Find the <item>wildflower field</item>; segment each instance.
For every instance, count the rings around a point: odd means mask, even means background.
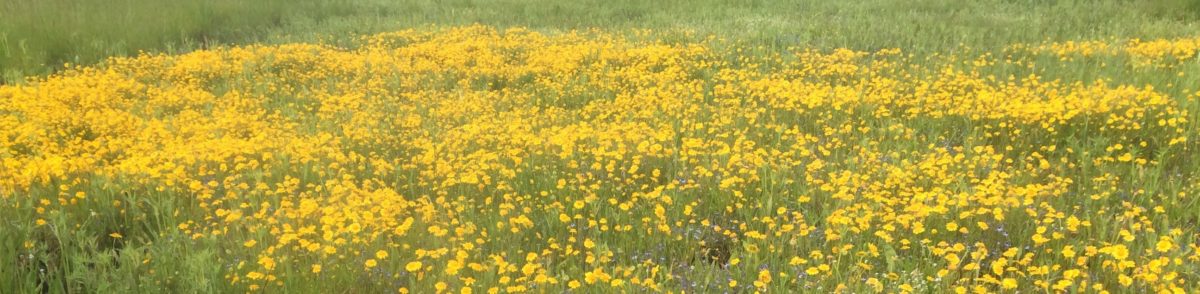
[[[1099,39],[1013,43],[993,48],[958,47],[934,52],[902,48],[768,48],[727,36],[680,31],[540,30],[469,25],[391,31],[345,41],[222,46],[179,54],[150,53],[76,66],[0,89],[0,293],[293,293],[608,293],[613,292],[808,293],[1196,293],[1200,288],[1200,126],[1200,37]]]

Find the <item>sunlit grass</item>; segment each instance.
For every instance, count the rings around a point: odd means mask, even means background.
[[[321,19],[348,12],[348,3],[340,0],[263,0],[251,1],[229,0],[183,0],[161,1],[129,0],[8,0],[0,3],[0,77],[12,81],[24,76],[45,74],[62,67],[64,63],[91,64],[110,56],[133,55],[141,51],[181,52],[209,45],[251,40],[262,37],[267,29],[284,25],[291,21],[305,19]]]

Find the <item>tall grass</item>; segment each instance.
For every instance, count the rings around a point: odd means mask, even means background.
[[[1081,0],[986,0],[978,1],[932,0],[790,1],[666,0],[660,1],[614,0],[552,1],[544,0],[405,0],[399,1],[363,0],[355,2],[359,12],[332,18],[320,23],[304,23],[284,28],[286,38],[304,41],[315,35],[340,36],[347,32],[380,32],[412,27],[481,24],[497,27],[519,26],[545,30],[604,28],[609,29],[673,29],[691,31],[701,35],[711,34],[770,47],[800,46],[804,47],[869,49],[898,48],[918,52],[938,52],[964,45],[975,47],[1001,47],[1008,44],[1052,40],[1122,38],[1166,38],[1187,35],[1197,31],[1197,21],[1200,17],[1200,1],[1188,0],[1158,0],[1136,1],[1110,0],[1085,1]]]
[[[0,66],[4,78],[10,80],[26,75],[47,73],[66,63],[91,63],[109,56],[135,54],[142,50],[175,52],[200,47],[207,44],[247,41],[259,36],[265,29],[285,24],[290,20],[306,18],[319,19],[346,12],[344,0],[266,0],[252,1],[230,0],[7,0],[0,3]]]
[[[1078,39],[1167,38],[1184,36],[1200,30],[1200,0],[1095,1],[997,0],[969,1],[938,0],[788,1],[667,0],[661,1],[614,0],[553,1],[549,0],[195,0],[8,0],[0,4],[0,77],[10,82],[25,76],[50,73],[65,63],[92,63],[109,56],[135,54],[139,51],[180,52],[215,44],[259,42],[307,42],[317,40],[350,41],[359,35],[418,27],[481,24],[497,27],[525,27],[548,31],[597,28],[689,31],[701,35],[712,34],[770,48],[800,47],[860,49],[901,48],[914,53],[940,52],[965,45],[977,48],[999,48],[1008,44]]]

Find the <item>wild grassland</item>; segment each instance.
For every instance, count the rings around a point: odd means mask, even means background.
[[[43,75],[60,68],[64,63],[91,64],[110,56],[134,55],[141,51],[168,52],[182,52],[215,44],[252,41],[269,28],[282,26],[289,22],[309,19],[318,20],[348,12],[345,0],[274,0],[252,1],[226,0],[152,0],[8,0],[0,3],[0,73],[5,80],[14,81],[26,75]]]
[[[783,4],[767,1],[646,2],[362,1],[341,3],[346,11],[319,18],[288,18],[246,36],[259,44],[111,59],[0,88],[0,249],[0,292],[559,292],[1193,292],[1200,291],[1200,124],[1200,58],[1195,5],[1182,1],[1129,6],[1117,1],[820,1]]]
[[[43,75],[61,68],[62,63],[93,64],[108,56],[136,55],[139,51],[178,53],[218,44],[276,43],[329,41],[347,44],[362,35],[406,29],[481,24],[502,28],[525,27],[544,32],[601,28],[609,30],[653,29],[661,33],[689,31],[699,35],[715,35],[777,50],[792,46],[822,49],[848,48],[858,50],[901,48],[913,53],[941,52],[966,46],[988,50],[1016,43],[1051,41],[1184,37],[1197,30],[1196,19],[1200,18],[1200,3],[1191,0],[1101,1],[986,0],[982,1],[925,0],[911,1],[879,0],[853,1],[733,1],[719,0],[617,1],[427,0],[384,1],[380,0],[150,1],[118,0],[46,1],[14,0],[0,3],[0,74],[9,84],[29,75]],[[666,39],[687,39],[681,34],[659,34]]]

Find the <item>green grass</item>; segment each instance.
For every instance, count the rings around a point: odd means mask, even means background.
[[[131,55],[143,50],[153,52],[180,52],[217,44],[233,44],[327,40],[342,41],[364,34],[418,27],[482,24],[498,27],[522,26],[545,31],[598,28],[609,29],[645,29],[687,31],[702,35],[710,34],[775,48],[792,46],[863,49],[902,48],[910,52],[938,52],[964,45],[979,48],[995,48],[1014,43],[1050,40],[1177,37],[1200,31],[1200,0],[1154,0],[1133,2],[1116,0],[1000,0],[966,1],[949,0],[781,1],[750,0],[746,1],[716,0],[685,1],[595,0],[576,1],[520,0],[406,0],[396,1],[374,0],[151,0],[9,0],[0,6],[0,75],[11,83],[25,76],[47,74],[67,63],[91,64],[109,56]]]
[[[142,0],[8,0],[0,4],[0,72],[6,80],[13,80],[21,76],[49,73],[67,63],[91,64],[109,56],[136,54],[140,51],[175,52],[189,50],[213,44],[250,41],[259,36],[267,29],[303,19],[319,20],[348,11],[346,3],[340,0]]]
[[[1200,12],[1200,2],[1188,0],[1153,0],[1134,5],[1127,1],[1101,0],[1000,0],[966,1],[950,0],[778,1],[752,0],[745,1],[713,0],[688,1],[590,0],[581,1],[459,0],[442,1],[358,1],[358,13],[316,24],[303,25],[286,28],[288,34],[299,34],[303,40],[306,34],[341,34],[345,32],[373,32],[431,25],[458,25],[478,23],[497,27],[522,26],[548,30],[599,28],[618,29],[637,28],[686,30],[765,45],[868,49],[895,47],[921,51],[937,51],[965,44],[976,47],[993,47],[1019,42],[1050,40],[1120,38],[1153,38],[1186,35],[1196,31]]]

